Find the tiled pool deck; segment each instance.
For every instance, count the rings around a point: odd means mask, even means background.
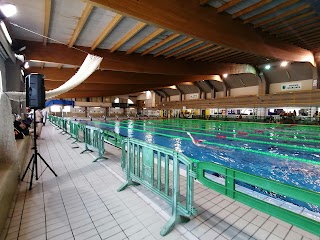
[[[80,154],[82,148],[72,148],[71,140],[66,140],[69,136],[59,134],[60,131],[48,124],[43,130],[43,140],[38,141],[40,153],[54,169],[58,175],[57,179],[47,168],[38,181],[34,182],[33,189],[29,192],[27,183],[20,183],[15,204],[13,204],[10,218],[8,220],[8,228],[3,233],[0,240],[25,239],[113,239],[117,240],[126,239],[200,239],[204,240],[219,239],[282,239],[295,240],[320,239],[316,236],[266,214],[246,206],[207,188],[198,183],[195,184],[195,203],[199,214],[186,224],[179,224],[171,233],[164,237],[160,236],[160,231],[170,216],[170,209],[168,205],[152,193],[141,186],[131,187],[121,192],[117,192],[117,188],[124,182],[124,175],[120,166],[121,150],[108,145],[106,155],[108,160],[92,163],[93,158],[91,154]],[[43,169],[45,165],[41,164],[39,168]],[[29,175],[25,178],[29,181]]]

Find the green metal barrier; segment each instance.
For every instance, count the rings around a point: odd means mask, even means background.
[[[107,159],[104,155],[105,151],[104,146],[104,133],[101,129],[89,126],[85,126],[84,131],[84,136],[85,150],[81,152],[81,154],[87,151],[94,152],[92,151],[97,150],[98,152],[98,157],[92,162],[95,162],[100,159]]]
[[[126,173],[126,183],[119,188],[118,191],[124,190],[129,185],[141,184],[142,185],[159,196],[170,204],[172,208],[172,215],[170,219],[163,228],[160,233],[163,236],[170,232],[177,223],[189,221],[189,216],[196,214],[196,210],[193,205],[194,181],[195,174],[193,164],[193,162],[183,154],[176,152],[171,149],[148,143],[139,140],[127,138],[123,141],[122,150],[122,165],[125,169]],[[180,164],[184,164],[187,174],[185,182],[180,181]],[[182,196],[180,190],[180,184],[186,184],[182,187],[186,192],[186,197]],[[172,173],[169,169],[172,163]]]
[[[71,143],[73,144],[77,142],[79,142],[79,126],[78,122],[73,121],[69,121],[69,127],[70,131],[69,132],[70,136],[67,140],[72,138],[73,140],[74,138],[74,142]]]
[[[197,176],[197,180],[207,187],[254,208],[276,217],[296,226],[306,230],[307,231],[320,236],[320,223],[316,221],[299,214],[269,203],[236,190],[235,183],[236,180],[249,184],[267,191],[288,197],[318,206],[320,206],[320,193],[311,191],[275,181],[239,171],[222,166],[214,163],[202,162],[196,160]],[[210,178],[210,172],[214,172],[224,176],[224,185],[216,182]]]
[[[55,126],[57,126],[57,117],[52,115],[49,115],[49,121]]]
[[[68,133],[68,124],[69,120],[62,118],[61,120],[61,124],[62,132],[60,132],[64,134]]]
[[[104,130],[104,138],[106,141],[119,148],[121,148],[123,139],[124,139],[124,137],[114,132],[106,130]]]

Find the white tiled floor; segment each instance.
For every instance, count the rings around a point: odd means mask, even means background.
[[[88,153],[80,154],[82,148],[72,149],[71,140],[66,140],[69,136],[59,134],[60,130],[56,130],[50,125],[43,128],[43,140],[38,141],[40,153],[54,169],[58,175],[57,179],[47,168],[39,180],[34,182],[33,189],[29,192],[27,183],[20,183],[16,203],[13,209],[8,230],[3,234],[1,239],[9,240],[14,239],[24,240],[31,239],[113,239],[117,240],[126,239],[203,239],[286,239],[291,240],[298,239],[303,240],[320,238],[270,216],[253,209],[208,189],[200,184],[195,184],[195,201],[199,214],[187,223],[178,225],[171,233],[164,237],[159,234],[170,214],[168,206],[147,190],[141,186],[131,187],[121,192],[116,191],[124,180],[122,170],[120,166],[120,150],[113,147],[107,146],[107,160],[92,164],[93,157]],[[40,169],[44,170],[44,164],[40,164]],[[27,181],[31,177],[27,176]]]

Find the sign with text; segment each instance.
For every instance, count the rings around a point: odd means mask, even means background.
[[[281,86],[281,90],[284,91],[296,90],[300,90],[302,89],[302,85],[299,81],[299,83],[292,83],[282,84]]]
[[[198,94],[191,94],[189,95],[190,99],[198,99],[198,97],[199,99]]]

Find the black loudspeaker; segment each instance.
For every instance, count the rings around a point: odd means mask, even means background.
[[[45,108],[45,92],[44,81],[44,77],[42,74],[32,73],[28,75],[27,75],[25,79],[26,89],[26,106],[32,109],[41,109]]]

